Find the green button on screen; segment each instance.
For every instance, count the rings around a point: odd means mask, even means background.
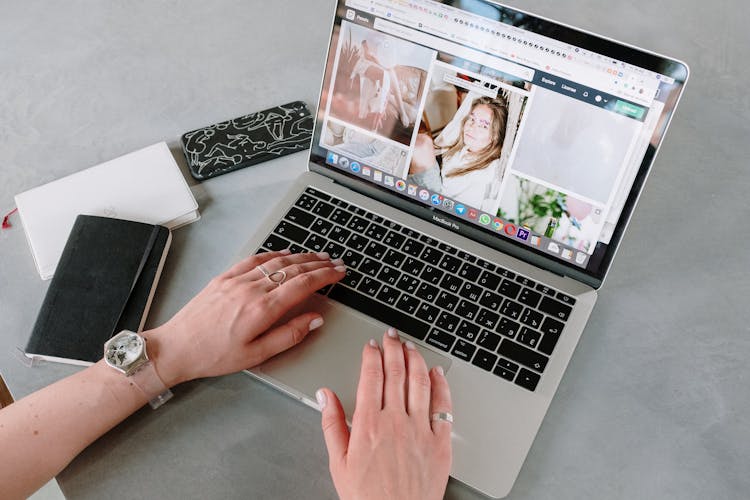
[[[645,108],[623,101],[618,99],[615,104],[615,112],[640,120],[643,116],[645,112]]]

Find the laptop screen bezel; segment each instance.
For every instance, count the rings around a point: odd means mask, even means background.
[[[590,272],[504,238],[499,238],[466,221],[442,211],[438,212],[430,206],[414,203],[390,190],[356,176],[326,165],[326,158],[314,152],[319,142],[323,120],[320,109],[323,90],[331,67],[329,59],[336,50],[332,46],[334,30],[340,25],[343,18],[341,10],[346,8],[344,0],[338,0],[334,9],[324,74],[322,79],[312,144],[308,165],[309,170],[330,178],[335,182],[369,197],[418,217],[439,227],[445,227],[433,222],[433,213],[459,224],[460,229],[451,231],[551,272],[574,279],[598,289],[605,279],[646,180],[683,92],[689,73],[689,68],[684,62],[554,21],[525,11],[487,0],[478,0],[503,12],[506,18],[515,18],[515,22],[506,24],[524,29],[661,74],[673,78],[678,85],[677,90],[678,94],[673,106],[665,107],[663,115],[667,118],[657,146],[649,144],[611,238],[596,270]],[[453,5],[454,0],[440,0],[442,4]]]

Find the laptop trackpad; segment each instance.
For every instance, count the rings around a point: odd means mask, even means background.
[[[349,421],[354,409],[361,362],[361,355],[364,345],[371,339],[375,339],[380,346],[386,326],[360,313],[315,293],[310,299],[287,314],[282,322],[303,312],[314,310],[320,312],[326,322],[322,327],[310,333],[304,341],[297,346],[274,357],[255,369],[256,374],[274,384],[281,385],[283,389],[295,392],[314,401],[316,389],[323,387],[327,387],[335,391],[342,403]],[[429,368],[441,365],[447,373],[450,367],[451,359],[427,348],[417,346]]]

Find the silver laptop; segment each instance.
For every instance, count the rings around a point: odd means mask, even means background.
[[[510,491],[581,335],[688,77],[684,63],[486,1],[374,0],[338,0],[308,166],[242,254],[271,250],[326,251],[348,263],[348,275],[339,283],[318,292],[300,308],[321,311],[327,323],[298,346],[254,369],[251,374],[315,408],[315,389],[326,385],[338,393],[349,417],[353,412],[362,346],[392,325],[419,346],[429,365],[443,365],[450,383],[454,405],[452,477],[491,497],[504,497]]]

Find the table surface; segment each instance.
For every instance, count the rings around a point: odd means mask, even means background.
[[[509,499],[648,498],[742,498],[750,488],[747,468],[750,456],[750,377],[746,361],[750,356],[750,255],[743,240],[750,227],[748,153],[750,102],[746,88],[750,75],[746,62],[748,3],[732,0],[710,3],[674,0],[604,3],[591,0],[537,0],[513,3],[531,11],[685,60],[692,67],[691,79],[589,323]],[[187,130],[298,98],[316,105],[333,8],[331,0],[273,1],[253,0],[126,2],[12,0],[4,2],[0,25],[0,159],[0,211],[12,210],[14,194],[164,139],[186,173],[178,138]],[[68,498],[173,498],[335,498],[317,412],[241,374],[179,385],[171,402],[157,412],[144,408],[87,449],[57,479]],[[198,222],[177,231],[148,323],[155,326],[169,318],[213,276],[222,271],[292,179],[307,167],[304,152],[192,186],[204,217]],[[18,398],[79,369],[50,363],[28,369],[16,357],[16,348],[25,344],[48,284],[39,280],[17,216],[12,229],[0,232],[0,369]],[[477,498],[473,491],[451,480],[446,498]]]

